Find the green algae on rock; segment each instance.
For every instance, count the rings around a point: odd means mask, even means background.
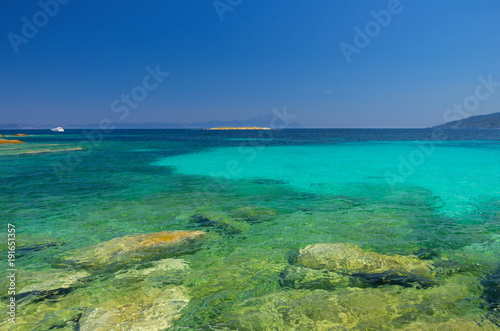
[[[297,263],[302,266],[314,269],[324,269],[348,275],[359,275],[379,281],[410,283],[414,282],[421,283],[428,283],[434,276],[432,272],[433,268],[433,264],[429,261],[423,261],[413,256],[387,255],[364,251],[359,246],[352,244],[336,243],[334,244],[318,244],[310,245],[305,248],[300,250],[297,259]]]

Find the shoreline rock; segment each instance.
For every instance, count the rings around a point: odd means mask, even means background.
[[[17,140],[4,139],[0,139],[0,144],[24,144],[24,142]]]

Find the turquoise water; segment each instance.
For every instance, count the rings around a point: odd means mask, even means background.
[[[30,130],[22,145],[0,145],[2,224],[16,225],[17,245],[17,323],[0,320],[0,327],[10,330],[41,330],[53,327],[87,330],[108,329],[279,330],[369,330],[498,329],[500,257],[500,131],[449,131],[445,141],[432,141],[432,130],[285,130],[279,131],[119,130],[100,136],[72,130],[59,135]],[[414,256],[432,266],[434,274],[432,285],[378,281],[359,275],[352,276],[301,267],[296,260],[300,249],[319,243],[349,243],[384,256]],[[108,247],[114,238],[177,230],[205,231],[207,235],[197,246],[167,257],[141,252],[140,259],[125,260],[121,265],[78,266],[95,247]],[[100,259],[115,252],[99,249]],[[6,254],[7,229],[1,240]],[[9,288],[6,278],[0,284],[5,289]],[[10,299],[3,289],[2,302]]]

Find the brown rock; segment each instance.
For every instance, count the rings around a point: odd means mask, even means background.
[[[197,241],[204,237],[205,232],[199,231],[178,231],[172,232],[166,231],[143,235],[127,236],[113,239],[84,249],[83,252],[79,251],[75,252],[69,257],[65,257],[63,262],[74,264],[89,268],[101,268],[111,266],[119,266],[125,264],[164,258],[191,252],[196,248],[194,245]]]
[[[1,139],[0,140],[0,144],[20,144],[24,143],[24,142],[17,140]]]

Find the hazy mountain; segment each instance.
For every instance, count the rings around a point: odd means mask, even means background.
[[[492,113],[493,114],[473,116],[461,120],[448,122],[444,124],[436,126],[436,128],[453,129],[500,129],[500,112]]]
[[[263,114],[256,117],[246,120],[218,121],[195,122],[187,123],[163,123],[159,122],[147,123],[113,123],[117,129],[176,129],[226,127],[264,127],[287,128],[300,128],[302,124],[294,122],[285,123],[281,120],[272,114]],[[0,129],[48,129],[60,126],[58,123],[43,125],[17,124],[6,124],[0,123]],[[93,124],[79,125],[76,124],[72,125],[64,125],[64,129],[86,129],[99,128],[98,124]]]

